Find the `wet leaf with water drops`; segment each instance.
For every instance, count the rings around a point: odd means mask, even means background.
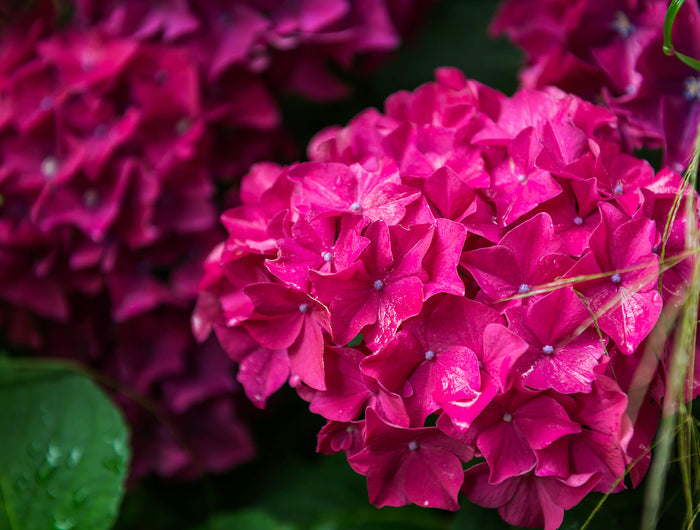
[[[123,493],[129,458],[129,449],[126,427],[119,413],[106,396],[88,379],[49,363],[38,361],[16,360],[0,357],[0,432],[12,434],[0,436],[0,530],[62,530],[85,529],[104,530],[110,528],[114,522]]]

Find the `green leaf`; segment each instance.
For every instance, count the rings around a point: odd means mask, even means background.
[[[347,344],[346,343],[346,347],[355,347],[360,345],[363,341],[363,334],[361,333],[357,335]]]
[[[111,527],[117,515],[119,503],[123,494],[129,455],[126,427],[119,413],[106,396],[87,378],[69,371],[56,363],[0,357],[0,530],[63,530],[80,529],[103,530]]]
[[[295,527],[281,523],[264,511],[256,509],[246,509],[230,514],[223,514],[214,518],[205,525],[199,528],[199,530],[291,530]]]

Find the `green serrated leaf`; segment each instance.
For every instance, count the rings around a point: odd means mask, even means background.
[[[0,530],[103,530],[111,527],[117,515],[119,503],[123,494],[129,456],[126,427],[119,413],[106,396],[87,378],[53,364],[0,357],[0,482]]]

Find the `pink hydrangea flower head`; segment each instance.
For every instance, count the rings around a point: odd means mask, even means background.
[[[508,523],[557,529],[565,513],[591,491],[607,491],[651,442],[659,407],[642,406],[639,395],[662,396],[663,388],[659,358],[644,358],[643,351],[662,310],[689,286],[691,258],[684,258],[683,226],[699,220],[681,215],[666,229],[665,219],[684,182],[675,172],[654,169],[624,151],[618,120],[612,113],[555,88],[519,91],[511,99],[466,78],[455,69],[440,69],[435,82],[389,97],[384,113],[367,109],[345,127],[323,130],[309,145],[310,161],[286,167],[256,166],[244,180],[240,205],[222,216],[229,235],[208,258],[193,323],[201,340],[213,329],[229,355],[240,362],[238,379],[258,407],[287,379],[313,412],[328,420],[317,439],[320,453],[345,452],[352,468],[366,476],[370,501],[379,506],[413,504],[456,510],[458,489],[479,505],[496,508]],[[637,485],[649,463],[643,459],[630,478]],[[564,3],[548,2],[553,17],[567,7]],[[463,471],[473,457],[486,460]]]

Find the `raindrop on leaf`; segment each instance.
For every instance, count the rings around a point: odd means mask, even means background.
[[[122,457],[126,456],[127,448],[124,440],[117,438],[112,440],[111,444],[113,449],[116,454]]]
[[[102,464],[104,468],[117,474],[121,473],[124,469],[124,466],[120,458],[108,457],[102,460]]]
[[[42,451],[42,444],[39,440],[34,440],[27,449],[27,453],[31,456],[35,456],[41,453]]]
[[[87,500],[89,496],[89,491],[85,488],[77,489],[73,495],[73,504],[77,509],[83,506]]]
[[[77,448],[73,448],[70,453],[68,458],[66,462],[67,467],[71,469],[77,466],[80,461],[81,461],[83,453],[81,449]]]
[[[59,516],[54,516],[54,530],[69,530],[74,528],[75,524],[70,518],[66,518]]]
[[[54,443],[50,441],[46,456],[46,462],[53,467],[58,467],[62,453],[59,447]]]
[[[56,466],[52,465],[45,461],[40,466],[37,471],[37,479],[41,482],[46,482],[56,470]]]
[[[17,492],[21,493],[27,490],[29,483],[26,477],[22,477],[18,478],[15,484],[15,488]]]

